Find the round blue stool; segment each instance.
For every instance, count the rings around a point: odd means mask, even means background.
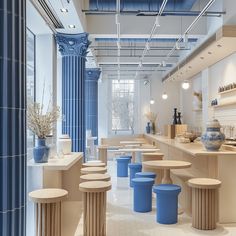
[[[133,210],[136,212],[150,212],[152,209],[152,187],[154,183],[154,179],[150,178],[133,178],[132,181],[134,191],[133,196]]]
[[[157,207],[156,220],[157,222],[163,224],[173,224],[177,223],[178,209],[178,195],[181,191],[181,187],[177,185],[169,184],[161,184],[156,186],[155,187],[154,185],[153,190],[156,194],[156,209]]]
[[[156,174],[153,172],[138,172],[135,174],[135,178],[151,178],[155,179],[156,178]]]
[[[134,177],[135,179],[135,174],[138,172],[142,171],[142,164],[140,163],[130,163],[132,164],[128,164],[128,165],[130,172],[130,187],[133,187],[132,180]]]
[[[118,158],[116,159],[117,163],[117,177],[128,177],[128,165],[130,161],[130,158],[124,157],[120,158]]]

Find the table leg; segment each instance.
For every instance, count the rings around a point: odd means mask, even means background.
[[[135,163],[135,152],[132,152],[132,158],[131,162],[134,163]]]
[[[164,175],[162,179],[162,184],[172,184],[173,183],[171,178],[170,175],[170,169],[164,169]]]

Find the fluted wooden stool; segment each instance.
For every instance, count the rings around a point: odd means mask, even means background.
[[[111,183],[106,181],[90,181],[88,182],[80,183],[79,188],[83,193],[83,210],[84,208],[83,217],[83,235],[86,236],[105,236],[106,234],[106,192],[111,189]]]
[[[100,160],[107,165],[107,152],[108,146],[104,145],[102,145],[98,147],[98,152],[99,160]]]
[[[36,236],[61,236],[61,204],[62,200],[66,198],[68,194],[67,190],[50,188],[51,189],[40,189],[29,193],[29,196],[32,201],[35,202],[35,226]]]
[[[81,168],[81,174],[93,174],[97,173],[104,174],[107,172],[107,168],[105,167],[83,167],[85,168]]]
[[[106,166],[105,163],[99,162],[100,163],[92,162],[86,162],[88,163],[84,163],[83,162],[82,167],[105,167]]]
[[[163,159],[164,155],[163,153],[154,152],[152,153],[142,153],[141,159],[142,157],[142,162],[148,161],[161,160]],[[155,183],[156,184],[154,185],[161,184],[161,181],[163,177],[163,170],[159,169],[151,168],[153,167],[148,167],[143,165],[142,171],[145,172],[152,172],[156,173]]]
[[[109,174],[85,174],[87,175],[82,175],[80,176],[81,182],[92,181],[110,181],[110,179],[111,179]]]
[[[204,178],[195,178],[190,180],[189,179],[188,184],[192,189],[192,226],[195,228],[202,230],[212,230],[216,228],[216,224],[218,220],[218,189],[222,182],[216,179]]]

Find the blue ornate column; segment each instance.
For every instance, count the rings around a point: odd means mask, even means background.
[[[26,201],[26,139],[26,52],[26,4],[26,0],[0,0],[0,24],[1,28],[0,35],[0,176],[0,235],[5,236],[24,236],[26,231],[25,229]]]
[[[64,117],[62,124],[62,134],[69,134],[72,139],[72,151],[77,152],[83,152],[85,149],[85,96],[85,64],[88,46],[89,46],[88,35],[87,33],[75,34],[66,34],[58,33],[56,36],[56,40],[59,46],[59,50],[62,55],[62,113]]]
[[[98,68],[88,68],[90,69],[86,69],[85,86],[85,104],[86,124],[86,128],[87,130],[91,130],[93,138],[94,137],[98,137],[98,80],[102,71]],[[98,140],[96,140],[95,143],[96,145]]]

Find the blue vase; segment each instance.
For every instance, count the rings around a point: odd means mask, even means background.
[[[34,147],[33,151],[34,159],[35,163],[44,163],[48,162],[49,151],[49,147],[45,144],[46,139],[38,139],[38,146]]]
[[[148,122],[146,128],[146,133],[150,134],[151,129],[150,124],[150,122]]]
[[[201,138],[201,140],[207,150],[212,151],[218,151],[223,143],[224,143],[225,137],[225,136],[220,130],[220,124],[218,120],[214,119],[214,120],[207,123],[207,128],[206,133],[203,134]]]

